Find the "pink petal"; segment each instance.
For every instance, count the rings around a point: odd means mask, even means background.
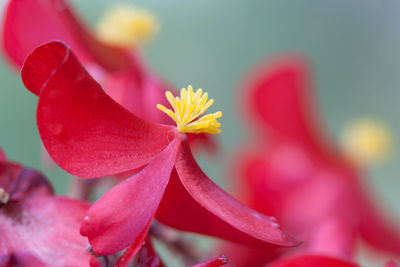
[[[164,149],[172,139],[175,128],[149,123],[137,117],[119,105],[106,95],[98,83],[93,80],[78,61],[72,52],[62,42],[50,42],[36,49],[27,59],[22,70],[22,77],[25,84],[30,90],[40,92],[37,114],[37,123],[42,140],[47,150],[57,164],[70,173],[82,177],[98,177],[123,172],[143,166]],[[59,64],[52,64],[58,60]]]
[[[29,197],[26,197],[21,201],[16,202],[12,201],[0,208],[0,254],[9,253],[13,254],[20,261],[24,262],[28,259],[24,255],[28,253],[45,264],[35,266],[67,266],[71,264],[71,259],[74,259],[74,266],[88,266],[90,259],[90,253],[86,250],[89,246],[86,238],[82,237],[79,233],[79,226],[89,205],[85,203],[61,197],[56,197],[49,195],[35,194]],[[20,266],[27,266],[23,264]]]
[[[356,267],[359,266],[351,262],[345,261],[331,257],[319,255],[302,255],[283,259],[266,266],[273,267],[309,267],[313,266],[334,267]]]
[[[180,178],[172,177],[164,198],[159,210],[157,217],[160,221],[178,229],[210,235],[241,243],[262,246],[268,246],[272,244],[280,246],[295,246],[301,243],[282,231],[274,218],[268,217],[254,211],[230,196],[214,183],[204,174],[195,161],[191,153],[188,143],[184,142],[176,164],[176,169]]]
[[[134,242],[136,239],[150,223],[157,209],[166,188],[172,169],[174,165],[181,141],[179,134],[170,145],[153,160],[140,172],[134,176],[124,181],[115,187],[106,194],[91,207],[81,227],[81,234],[88,237],[94,251],[99,255],[106,255],[113,254],[125,248]]]
[[[394,261],[391,260],[387,262],[384,266],[385,267],[398,267],[399,265]]]
[[[94,60],[105,68],[111,70],[119,70],[135,63],[127,51],[122,50],[118,48],[108,46],[98,41],[87,29],[75,15],[65,0],[10,0],[6,9],[3,32],[3,45],[7,54],[14,63],[20,68],[26,56],[36,47],[46,42],[54,40],[61,40],[69,44],[77,54],[82,61]]]
[[[266,66],[260,66],[245,85],[245,89],[249,90],[248,95],[250,112],[261,121],[256,125],[266,125],[273,135],[279,138],[284,138],[303,145],[318,156],[326,154],[327,144],[324,138],[323,132],[313,115],[318,113],[311,109],[315,106],[313,99],[309,74],[310,70],[305,61],[298,57],[291,57],[278,59]]]

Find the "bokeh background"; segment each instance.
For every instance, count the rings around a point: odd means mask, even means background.
[[[246,126],[241,119],[237,96],[238,86],[245,73],[255,64],[264,59],[273,58],[277,55],[293,52],[301,53],[309,58],[314,68],[314,79],[321,115],[331,133],[337,138],[347,121],[360,117],[370,116],[380,119],[388,124],[400,145],[400,120],[399,111],[400,89],[400,0],[340,0],[332,1],[310,0],[297,1],[285,0],[205,0],[197,1],[175,0],[140,0],[123,2],[146,7],[156,13],[161,23],[161,29],[154,42],[143,48],[150,65],[159,73],[177,87],[185,87],[189,84],[204,88],[216,101],[212,110],[223,110],[222,126],[223,132],[218,137],[221,147],[220,154],[211,158],[203,155],[199,157],[200,163],[208,175],[229,190],[228,163],[237,146],[244,143],[247,132]],[[11,159],[42,170],[53,182],[58,193],[65,193],[69,175],[58,169],[52,170],[45,169],[40,162],[40,141],[35,122],[35,116],[37,99],[23,87],[18,73],[9,68],[5,59],[1,55],[0,68],[0,145]],[[383,164],[369,169],[368,181],[389,213],[400,222],[400,193],[400,156],[395,146],[393,156]],[[89,24],[95,25],[105,8],[117,2],[112,0],[74,1],[73,5]],[[370,258],[375,256],[361,249],[362,262],[375,265],[379,259],[372,264]],[[6,0],[1,0],[2,7]]]

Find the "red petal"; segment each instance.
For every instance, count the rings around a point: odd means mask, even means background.
[[[204,174],[195,161],[191,153],[188,143],[184,142],[176,164],[176,169],[179,175],[179,179],[173,176],[168,187],[157,217],[160,221],[178,229],[210,235],[241,243],[262,246],[267,246],[271,244],[282,246],[295,246],[301,243],[282,231],[274,218],[267,217],[249,208],[230,196],[214,183]]]
[[[81,228],[81,234],[88,237],[94,251],[99,255],[104,255],[113,254],[129,246],[143,231],[149,224],[153,217],[158,207],[168,182],[180,145],[180,136],[177,136],[166,149],[147,165],[147,167],[134,176],[124,181],[112,189],[99,200],[93,204],[89,211]]]
[[[225,265],[229,262],[228,261],[227,257],[223,254],[221,255],[216,257],[200,263],[192,266],[190,267],[217,267]]]
[[[302,59],[295,57],[286,59],[279,59],[274,62],[267,65],[259,67],[256,72],[245,86],[246,90],[250,90],[249,101],[249,106],[250,112],[255,114],[255,117],[261,119],[262,124],[266,124],[278,138],[287,138],[294,142],[298,142],[307,147],[310,151],[319,155],[324,155],[327,144],[323,138],[322,131],[313,115],[317,114],[312,108],[316,106],[313,101],[309,75],[309,67]]]
[[[334,267],[355,267],[359,266],[350,262],[326,256],[316,255],[300,255],[302,256],[297,256],[281,260],[268,265],[270,267],[308,267],[313,266]]]
[[[97,62],[107,69],[114,70],[124,68],[135,63],[127,52],[117,48],[108,46],[98,41],[86,28],[75,15],[65,0],[10,0],[6,9],[3,33],[3,42],[4,48],[8,55],[17,66],[21,66],[26,56],[36,47],[46,42],[54,40],[61,40],[69,44],[77,54],[80,59],[85,61],[89,59]]]
[[[57,164],[70,173],[82,177],[98,177],[123,172],[140,167],[147,163],[167,146],[175,128],[149,123],[140,119],[122,107],[107,96],[97,82],[92,79],[68,48],[62,42],[51,42],[36,49],[27,59],[22,70],[22,79],[27,86],[34,85],[31,91],[40,91],[39,101],[37,113],[37,121],[40,135],[47,150]],[[59,59],[59,66],[48,65],[48,60],[41,61],[46,58],[52,63]],[[61,60],[62,53],[65,57]]]

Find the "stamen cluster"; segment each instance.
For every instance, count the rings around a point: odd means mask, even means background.
[[[187,89],[182,87],[179,97],[174,97],[171,92],[167,91],[165,95],[172,107],[173,111],[160,104],[156,105],[158,109],[164,112],[176,122],[178,130],[183,133],[202,133],[217,134],[222,131],[218,128],[222,125],[216,120],[222,116],[222,112],[219,111],[214,113],[208,114],[197,119],[201,115],[214,103],[213,99],[208,100],[208,93],[203,94],[203,90],[199,88],[196,92],[193,92],[193,88],[190,84]]]

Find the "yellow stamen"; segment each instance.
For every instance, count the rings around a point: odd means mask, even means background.
[[[367,118],[359,119],[348,124],[344,130],[342,136],[342,146],[345,153],[353,160],[364,165],[369,165],[375,163],[379,163],[387,159],[392,151],[393,145],[393,137],[391,132],[383,122]]]
[[[9,195],[4,189],[0,187],[0,203],[3,204],[7,204],[9,200]]]
[[[187,89],[182,87],[179,97],[174,97],[170,91],[166,92],[166,97],[171,105],[173,110],[167,108],[160,104],[157,105],[157,108],[165,113],[169,116],[176,122],[178,130],[183,133],[202,133],[217,134],[222,131],[218,128],[222,125],[216,120],[222,116],[222,112],[219,111],[211,114],[205,115],[199,118],[198,117],[204,113],[213,103],[213,99],[208,100],[208,94],[203,92],[201,88],[194,92],[192,86],[190,84]]]
[[[120,4],[106,11],[97,28],[98,37],[105,42],[114,45],[125,47],[131,47],[135,45],[148,43],[155,35],[159,28],[159,24],[155,15],[144,9],[137,8],[130,5],[122,5]]]

